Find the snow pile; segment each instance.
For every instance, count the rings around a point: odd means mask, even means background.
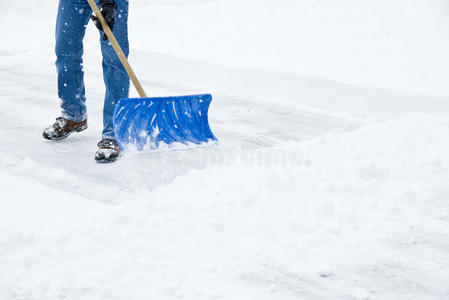
[[[57,215],[59,208],[43,197],[32,210],[30,201],[21,205],[8,201],[2,204],[2,217],[0,221],[0,299],[296,299],[300,298],[397,299],[445,298],[449,295],[448,276],[448,243],[442,238],[449,235],[449,160],[447,156],[449,119],[417,114],[387,122],[372,124],[351,132],[333,134],[299,143],[291,143],[280,148],[266,148],[259,137],[254,146],[224,154],[216,150],[217,159],[202,171],[192,170],[170,183],[150,191],[144,189],[119,195],[126,201],[117,207],[101,204],[91,205],[71,198],[63,200],[74,213],[62,221]],[[294,154],[277,166],[266,158],[281,157],[286,153]],[[41,222],[34,218],[42,213],[52,222]]]

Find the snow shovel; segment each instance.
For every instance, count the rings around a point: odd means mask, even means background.
[[[203,145],[211,142],[216,143],[217,139],[211,131],[208,120],[208,110],[213,97],[209,94],[169,97],[149,98],[146,94],[130,65],[115,37],[105,20],[94,0],[87,0],[101,24],[106,35],[129,76],[140,97],[132,99],[120,99],[115,109],[113,121],[116,140],[122,148],[126,148],[129,144],[135,145],[138,150],[149,149],[156,149],[163,145],[170,147],[181,144],[186,145]]]

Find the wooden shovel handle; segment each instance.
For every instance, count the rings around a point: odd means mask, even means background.
[[[106,35],[109,39],[110,42],[121,62],[141,98],[148,98],[144,90],[136,76],[128,61],[116,39],[113,33],[110,28],[107,24],[102,14],[95,1],[96,0],[87,0],[92,9],[100,22]]]

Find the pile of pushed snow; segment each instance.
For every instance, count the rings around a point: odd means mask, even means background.
[[[259,137],[253,148],[225,154],[202,171],[191,171],[169,184],[150,191],[143,190],[136,194],[123,196],[129,199],[127,203],[114,207],[95,208],[96,216],[72,226],[66,224],[57,230],[44,229],[41,234],[27,225],[5,228],[4,219],[0,220],[0,298],[5,299],[151,299],[227,299],[370,298],[399,298],[420,299],[428,297],[443,298],[449,294],[447,279],[449,264],[447,237],[449,233],[449,160],[447,156],[449,119],[423,115],[411,115],[400,119],[369,125],[355,131],[331,135],[278,148],[265,148],[263,138]],[[18,208],[5,206],[12,216]]]
[[[183,195],[192,206],[222,203],[221,199],[229,202],[231,198],[247,204],[248,199],[257,206],[268,200],[274,209],[273,200],[283,207],[289,201],[303,209],[309,204],[316,205],[320,203],[326,206],[332,203],[339,206],[337,211],[347,214],[342,208],[362,205],[369,209],[368,214],[377,219],[376,210],[382,211],[385,216],[398,216],[396,211],[398,207],[411,220],[410,213],[423,214],[433,219],[449,217],[449,211],[442,209],[440,200],[449,195],[444,183],[449,174],[447,150],[449,143],[449,118],[418,114],[413,114],[402,118],[386,122],[374,123],[351,132],[331,134],[299,143],[284,144],[280,147],[263,147],[265,142],[264,137],[255,137],[254,147],[231,152],[216,152],[208,158],[211,165],[206,170],[194,171],[177,179],[170,185],[160,187],[152,194],[166,202],[178,202],[176,195]],[[338,208],[332,204],[332,211]],[[192,189],[199,185],[201,189]]]
[[[215,245],[200,256],[210,256],[210,262],[218,261],[233,270],[235,278],[272,284],[274,291],[306,292],[320,296],[319,287],[330,286],[328,297],[364,294],[370,291],[378,297],[397,297],[409,293],[416,297],[434,295],[439,296],[448,295],[449,287],[445,281],[448,266],[447,243],[440,240],[449,234],[449,158],[447,154],[449,147],[449,118],[439,118],[423,115],[412,115],[401,119],[367,126],[353,132],[331,135],[278,149],[280,158],[287,148],[296,160],[285,161],[291,166],[273,168],[273,161],[268,159],[277,151],[257,150],[266,154],[254,154],[252,163],[247,160],[248,155],[230,165],[211,167],[204,171],[193,171],[168,186],[158,188],[152,195],[158,205],[169,211],[182,210],[185,214],[179,222],[179,229],[198,239],[189,240],[190,256],[199,258],[195,252],[210,244]],[[309,285],[318,275],[331,277],[331,283],[323,281]],[[361,282],[350,282],[355,273],[362,273]],[[429,251],[431,257],[419,257],[418,250]],[[396,283],[385,289],[383,280],[391,280]],[[408,278],[407,272],[415,273]]]

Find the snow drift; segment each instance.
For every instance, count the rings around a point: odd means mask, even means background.
[[[143,190],[119,194],[124,204],[111,206],[51,193],[30,210],[30,193],[20,191],[15,198],[27,201],[3,201],[0,246],[0,294],[2,299],[122,299],[126,298],[163,299],[225,299],[372,298],[446,298],[449,294],[447,283],[447,242],[434,237],[448,236],[449,206],[447,200],[449,193],[446,183],[449,178],[449,162],[447,158],[449,119],[417,114],[391,121],[372,124],[351,132],[332,134],[299,143],[291,143],[281,148],[260,148],[260,142],[252,149],[239,149],[232,153],[201,156],[216,159],[202,171],[192,171],[151,192]],[[285,153],[295,154],[286,160],[266,160],[275,157],[282,158]],[[2,191],[2,199],[8,199],[12,193],[7,189]],[[16,182],[12,177],[1,176],[8,184]]]

